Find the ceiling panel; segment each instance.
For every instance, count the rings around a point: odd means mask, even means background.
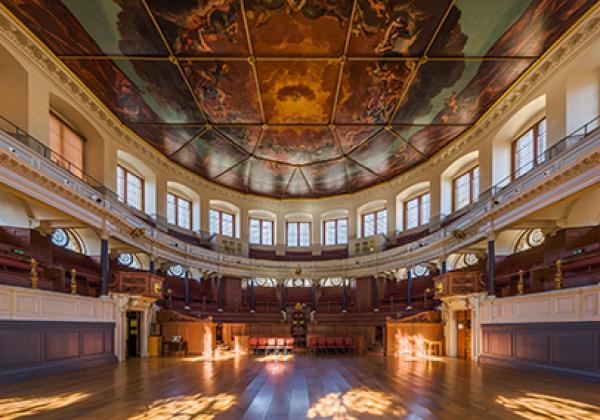
[[[339,157],[341,153],[330,128],[306,128],[270,127],[264,134],[255,152],[257,156],[268,159],[297,165]]]
[[[302,170],[314,194],[318,196],[326,196],[348,192],[348,178],[345,159],[338,159],[324,163],[318,163],[302,167]]]
[[[248,191],[257,194],[280,197],[284,195],[286,191],[288,183],[295,168],[289,165],[281,164],[275,162],[253,158],[250,167],[250,177],[248,187]]]
[[[129,126],[130,129],[157,149],[168,156],[173,154],[205,129],[202,127],[185,127],[166,125],[151,125],[146,124],[142,125],[135,125]]]

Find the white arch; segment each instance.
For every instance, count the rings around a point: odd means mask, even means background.
[[[449,215],[452,211],[452,179],[474,166],[478,165],[479,155],[479,151],[473,151],[466,154],[457,159],[442,172],[440,180],[440,190],[441,198],[440,196],[441,214],[444,215]]]
[[[404,203],[410,199],[414,198],[414,197],[425,193],[429,191],[431,183],[428,181],[424,181],[412,185],[406,188],[402,191],[396,196],[396,216],[397,224],[396,229],[401,231],[404,230]]]
[[[229,202],[215,199],[211,199],[209,202],[209,210],[211,209],[218,210],[230,213],[234,215],[235,235],[236,238],[240,238],[241,232],[241,215],[240,208],[233,204]]]
[[[117,163],[140,176],[144,179],[144,212],[150,215],[156,214],[156,205],[157,201],[156,192],[156,175],[153,170],[139,159],[128,153],[122,150],[117,150]]]
[[[512,162],[512,143],[520,134],[545,116],[546,104],[546,95],[541,95],[534,99],[524,106],[509,119],[497,132],[492,141],[492,184],[495,185],[503,181],[510,182],[510,178]]]
[[[200,230],[200,216],[201,212],[200,205],[200,198],[199,194],[189,187],[179,182],[175,181],[167,181],[167,192],[171,192],[179,195],[191,201],[192,203],[192,230]]]
[[[379,199],[367,202],[357,208],[356,214],[356,218],[357,238],[362,237],[362,226],[361,219],[363,214],[388,208],[387,207],[387,199]],[[390,230],[390,218],[388,214],[388,225],[386,228],[386,232]]]

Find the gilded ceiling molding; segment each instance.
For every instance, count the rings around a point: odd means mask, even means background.
[[[478,141],[484,141],[495,128],[521,105],[520,100],[533,91],[550,75],[567,63],[583,49],[588,40],[600,37],[600,7],[596,7],[567,33],[528,70],[473,127],[468,130],[425,162],[386,182],[352,193],[353,197],[358,199],[372,193],[375,189],[381,189],[381,197],[389,195],[389,189],[395,193],[400,184],[411,181],[424,171],[438,166],[445,161],[458,157],[466,147]],[[139,155],[191,185],[198,185],[205,190],[234,197],[240,201],[249,201],[259,196],[249,194],[245,194],[214,183],[174,163],[150,146],[136,137],[125,127],[92,95],[72,75],[48,50],[34,39],[2,9],[0,15],[1,36],[17,49],[71,97],[107,134],[106,138],[113,138]],[[298,199],[280,199],[260,196],[266,203],[274,203],[285,208],[293,207]],[[305,202],[329,200],[344,197],[344,194],[320,198],[300,199]]]

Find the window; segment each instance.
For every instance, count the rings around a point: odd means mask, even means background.
[[[340,219],[328,220],[324,222],[324,245],[330,245],[347,244],[348,240],[348,221],[346,218]]]
[[[143,179],[120,165],[117,165],[117,191],[118,199],[122,202],[143,212]]]
[[[81,136],[79,135],[60,119],[50,112],[49,119],[49,147],[51,151],[50,159],[66,169],[73,174],[81,178],[83,175],[83,154],[84,142]]]
[[[173,277],[181,277],[181,278],[185,277],[186,271],[184,267],[180,265],[172,265],[168,268],[167,273],[167,275]]]
[[[310,247],[311,226],[311,222],[287,222],[287,234],[286,243],[288,247]]]
[[[85,253],[85,249],[83,245],[83,242],[79,236],[76,232],[70,229],[63,229],[59,228],[54,230],[51,236],[51,241],[54,245],[76,252],[81,253]]]
[[[192,203],[191,201],[173,193],[167,193],[167,222],[185,229],[191,229],[192,223]]]
[[[210,234],[218,234],[230,237],[234,237],[235,227],[235,220],[233,214],[218,210],[210,209],[210,213],[209,217],[210,221]]]
[[[265,245],[269,246],[273,245],[273,221],[260,219],[250,218],[249,223],[249,237],[251,244]]]
[[[513,157],[513,177],[518,178],[530,171],[536,166],[545,161],[545,153],[547,148],[546,123],[546,119],[543,119],[529,129],[516,140],[512,143]]]
[[[362,218],[363,222],[363,236],[366,237],[371,236],[377,234],[385,234],[387,227],[387,212],[386,208],[381,210],[363,214]]]
[[[454,199],[453,200],[454,211],[457,211],[478,200],[479,194],[479,167],[476,166],[454,179],[453,184]]]
[[[405,229],[409,229],[429,223],[430,219],[430,192],[425,193],[404,202],[404,225]]]

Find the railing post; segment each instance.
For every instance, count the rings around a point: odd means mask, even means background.
[[[107,237],[101,239],[101,281],[102,279],[101,288],[101,295],[105,296],[108,295],[109,283],[109,272],[110,268],[109,261],[109,242]]]

